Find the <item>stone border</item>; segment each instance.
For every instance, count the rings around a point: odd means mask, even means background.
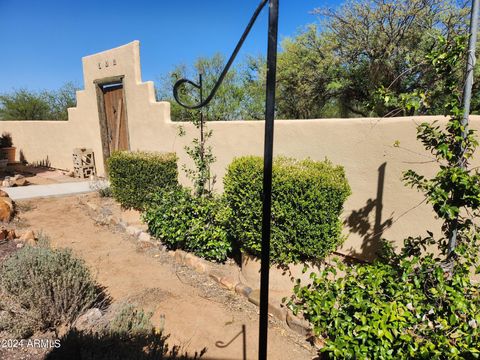
[[[233,277],[211,267],[210,262],[185,251],[181,250],[170,251],[157,240],[153,239],[146,231],[137,227],[130,225],[117,216],[107,215],[100,219],[95,220],[102,225],[116,225],[123,229],[126,233],[135,238],[140,243],[145,243],[158,248],[169,255],[179,264],[190,268],[198,273],[207,275],[227,290],[232,291],[246,298],[250,302],[258,306],[260,302],[260,289],[252,289],[249,285],[237,281]],[[306,337],[311,335],[311,326],[307,321],[295,315],[289,310],[285,308],[269,302],[269,314],[275,317],[286,324],[292,330],[301,335]],[[93,212],[98,213],[100,208],[95,204],[87,201],[83,203]]]

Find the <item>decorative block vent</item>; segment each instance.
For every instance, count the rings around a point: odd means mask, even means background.
[[[89,178],[93,175],[96,175],[96,171],[95,164],[94,154],[92,149],[81,148],[77,148],[73,150],[74,176],[78,178]]]

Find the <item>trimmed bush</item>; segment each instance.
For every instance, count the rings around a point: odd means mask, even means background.
[[[170,189],[178,184],[177,156],[173,153],[139,152],[131,152],[121,151],[119,152],[114,152],[107,161],[107,165],[113,197],[125,208],[133,208],[139,210],[143,210],[150,195]]]
[[[69,250],[27,246],[10,256],[0,267],[0,308],[7,310],[8,317],[2,319],[0,327],[18,336],[27,336],[32,334],[37,330],[45,330],[54,328],[62,324],[69,325],[81,314],[91,307],[102,307],[108,304],[109,299],[102,287],[95,282],[83,260],[74,257]]]
[[[197,255],[206,259],[223,262],[231,251],[231,245],[227,237],[225,226],[228,211],[222,198],[218,197],[193,197],[189,190],[180,187],[175,190],[156,195],[152,199],[143,216],[151,234],[162,241],[170,249],[181,249],[192,252]]]
[[[286,264],[320,260],[338,247],[343,241],[341,233],[342,224],[339,217],[346,199],[351,192],[342,167],[333,165],[328,161],[298,160],[287,158],[275,158],[273,166],[272,214],[271,243],[271,260],[273,264],[286,265]],[[237,240],[243,251],[255,256],[260,256],[261,248],[263,159],[259,157],[245,156],[234,160],[228,167],[224,182],[225,199],[232,212],[228,224],[228,230],[232,237]]]

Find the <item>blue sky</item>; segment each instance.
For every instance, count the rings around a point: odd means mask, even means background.
[[[79,1],[65,0],[0,0],[0,31],[1,39],[0,66],[0,93],[21,88],[27,88],[32,90],[55,89],[70,80],[83,85],[81,57],[124,44],[134,40],[140,40],[143,79],[156,81],[178,63],[190,64],[199,56],[209,56],[219,51],[228,57],[260,0],[185,0],[181,1],[151,0],[83,0]],[[279,33],[280,39],[294,34],[307,24],[317,21],[317,17],[310,13],[315,7],[324,6],[335,7],[341,0],[280,0],[280,12]],[[266,49],[267,17],[268,9],[264,9],[239,55],[238,60],[247,54],[264,54]]]

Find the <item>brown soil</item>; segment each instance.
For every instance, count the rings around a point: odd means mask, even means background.
[[[160,329],[164,323],[165,334],[170,334],[169,343],[180,345],[190,353],[207,347],[206,359],[243,359],[242,342],[241,335],[225,348],[219,346],[222,342],[226,344],[242,330],[242,324],[246,327],[246,359],[257,359],[258,337],[258,308],[243,298],[218,286],[213,280],[190,269],[177,265],[168,254],[152,247],[142,248],[124,233],[114,228],[98,225],[88,215],[86,206],[82,204],[79,197],[66,197],[35,200],[33,206],[26,206],[26,211],[20,212],[20,222],[28,224],[32,229],[41,230],[48,235],[53,246],[70,248],[89,265],[99,282],[106,287],[116,301],[130,300],[145,309],[153,312],[152,322]],[[311,359],[314,353],[310,346],[301,338],[276,320],[271,319],[269,334],[269,360],[294,360]]]
[[[85,180],[83,179],[73,178],[67,175],[67,172],[62,170],[39,166],[33,166],[17,164],[9,165],[5,171],[0,172],[0,180],[3,181],[6,176],[12,177],[15,175],[23,175],[27,181],[27,185],[42,185],[60,183],[80,181]]]

